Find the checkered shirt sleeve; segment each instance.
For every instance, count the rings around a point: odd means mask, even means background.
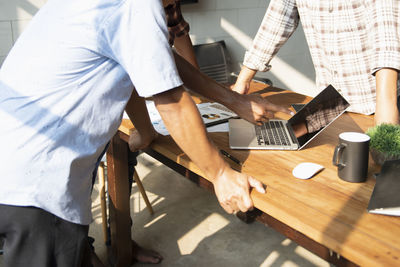
[[[182,15],[180,6],[180,2],[179,0],[175,0],[173,4],[170,4],[164,7],[166,15],[169,34],[169,42],[171,46],[173,45],[175,37],[179,37],[185,35],[189,33],[190,28],[189,24],[185,21]]]
[[[400,70],[400,18],[399,14],[400,10],[400,0],[374,0],[369,2],[371,13],[373,23],[371,31],[373,32],[373,41],[374,59],[371,72],[374,73],[378,70],[385,67]]]
[[[317,131],[328,124],[331,121],[335,118],[343,111],[345,106],[344,102],[340,99],[336,99],[338,100],[332,100],[330,103],[324,104],[327,107],[318,109],[319,110],[309,111],[309,116],[306,116],[306,126],[309,134]]]
[[[271,0],[269,6],[258,31],[249,50],[245,53],[244,64],[248,68],[260,71],[268,71],[270,68],[269,63],[273,57],[297,28],[299,21],[299,16],[297,10],[296,4],[294,0]]]
[[[373,74],[381,68],[391,68],[400,70],[400,16],[400,0],[271,0],[264,18],[251,47],[245,54],[244,65],[252,69],[260,71],[267,71],[269,62],[295,30],[298,25],[300,18],[315,69],[317,87],[321,90],[330,84],[334,86],[350,103],[349,111],[365,114],[371,114],[375,112],[376,93],[376,81]]]

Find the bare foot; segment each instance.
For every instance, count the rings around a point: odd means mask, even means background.
[[[140,247],[136,242],[132,240],[132,264],[136,262],[153,264],[157,264],[161,262],[163,258],[158,252]]]

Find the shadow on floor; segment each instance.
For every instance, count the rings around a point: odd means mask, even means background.
[[[146,190],[153,207],[155,214],[150,215],[135,184],[132,189],[131,203],[133,220],[132,237],[142,246],[156,250],[164,256],[164,261],[157,266],[305,266],[329,266],[328,263],[292,242],[282,235],[260,223],[246,224],[234,216],[226,213],[219,205],[215,195],[197,186],[175,172],[149,157],[143,154],[138,157],[139,164],[136,168]],[[91,226],[91,231],[96,238],[95,246],[100,258],[105,261],[106,253],[101,230],[101,212],[98,204],[94,200],[93,209],[94,222]],[[133,266],[150,266],[142,264],[136,264]],[[92,194],[97,195],[96,188]]]

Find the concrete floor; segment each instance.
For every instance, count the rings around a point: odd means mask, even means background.
[[[330,266],[327,262],[304,249],[275,231],[257,222],[250,224],[245,224],[233,215],[228,214],[219,206],[215,195],[189,181],[145,154],[141,154],[138,158],[137,171],[142,181],[154,210],[155,214],[150,215],[140,194],[134,183],[131,199],[133,222],[132,237],[140,244],[145,247],[154,249],[162,254],[165,260],[157,266],[205,266],[209,267],[234,266]],[[95,188],[93,211],[94,221],[90,228],[92,233],[96,236],[95,249],[101,259],[106,262],[106,252],[103,242],[101,231],[101,213],[96,190]],[[142,264],[136,264],[133,266],[150,266]]]
[[[131,202],[133,222],[132,237],[142,246],[153,249],[161,253],[164,258],[163,262],[157,266],[205,266],[209,267],[244,266],[330,266],[330,264],[304,249],[275,231],[258,222],[247,225],[234,216],[228,214],[219,206],[215,195],[199,187],[147,155],[141,154],[138,158],[139,163],[136,168],[146,190],[153,207],[155,214],[151,216],[135,184],[132,189]],[[106,248],[104,244],[101,223],[101,212],[98,191],[98,184],[96,183],[93,193],[93,216],[94,220],[90,227],[90,235],[95,237],[95,249],[101,260],[106,263]],[[150,266],[147,264],[136,264],[133,266]],[[0,267],[3,267],[2,259],[0,255]]]

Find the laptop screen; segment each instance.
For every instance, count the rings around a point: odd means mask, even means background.
[[[332,85],[329,85],[302,108],[288,121],[292,127],[297,129],[301,126],[306,127],[308,133],[302,135],[297,137],[300,148],[306,144],[316,135],[325,128],[339,116],[343,113],[350,104],[346,100]]]

